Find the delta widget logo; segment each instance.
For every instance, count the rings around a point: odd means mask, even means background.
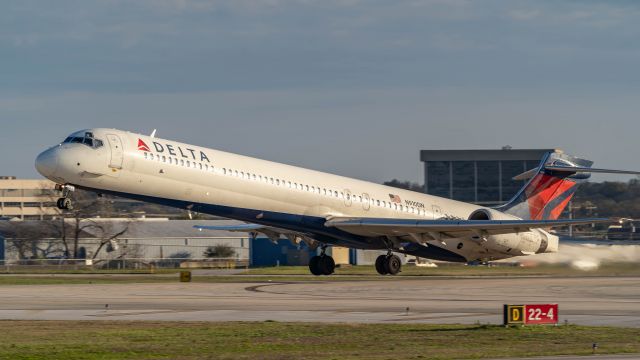
[[[143,140],[139,139],[138,142],[138,150],[147,152],[151,152],[150,148],[148,146]]]

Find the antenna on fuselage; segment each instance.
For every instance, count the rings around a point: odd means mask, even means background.
[[[150,136],[151,138],[155,138],[155,137],[157,130],[158,129],[154,129]]]

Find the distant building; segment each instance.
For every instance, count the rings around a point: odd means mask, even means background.
[[[0,176],[0,219],[35,220],[49,220],[60,215],[55,203],[61,194],[55,190],[55,183],[45,179],[18,179],[12,176]],[[174,219],[185,217],[186,213],[182,210],[119,197],[113,197],[107,196],[113,206],[114,213],[122,216],[139,217],[170,218]],[[202,216],[206,219],[211,219],[211,216]]]
[[[23,180],[5,176],[0,178],[0,217],[5,218],[16,218],[22,220],[38,220],[49,219],[58,214],[56,203],[57,197],[54,190],[55,184],[47,180]]]
[[[204,259],[206,250],[211,246],[224,245],[233,250],[233,259],[254,267],[295,265],[306,266],[311,258],[320,251],[314,247],[310,248],[305,242],[296,244],[284,238],[274,242],[260,234],[255,238],[247,233],[222,230],[197,230],[194,225],[211,226],[227,226],[244,224],[234,220],[191,220],[99,218],[81,220],[81,231],[77,234],[79,259],[94,259],[94,265],[101,266],[115,260],[129,262],[129,264],[158,264],[162,266],[179,265],[182,261]],[[73,219],[67,219],[63,230],[62,221],[0,221],[0,265],[32,264],[55,265],[70,257],[66,252],[61,238],[64,231],[71,253],[75,235],[75,224]],[[337,264],[348,264],[352,259],[354,264],[372,263],[371,257],[359,251],[359,257],[350,259],[353,249],[332,247],[327,250],[334,258]],[[121,234],[111,241],[115,234]]]
[[[505,146],[502,150],[421,150],[421,160],[424,164],[425,193],[461,201],[487,205],[493,205],[506,202],[511,199],[524,184],[524,181],[514,181],[513,177],[538,166],[544,154],[555,149],[513,149]]]
[[[124,234],[118,237],[118,249],[111,256],[150,259],[170,259],[186,255],[191,258],[202,258],[206,249],[210,246],[221,245],[226,245],[234,249],[236,259],[249,259],[249,234],[242,232],[233,232],[221,230],[208,230],[200,231],[194,228],[195,225],[212,225],[217,226],[236,225],[240,222],[232,220],[178,220],[156,219],[135,219],[131,220],[125,219],[100,219],[96,221],[108,224],[109,231],[115,233],[125,230]],[[95,240],[88,239],[85,243],[87,254],[93,255],[95,251]],[[91,233],[95,238],[101,238],[101,228],[88,228],[87,232]]]
[[[115,219],[95,218],[82,220],[81,225],[82,230],[78,235],[79,257],[92,259],[97,252],[96,260],[127,259],[145,261],[157,261],[170,259],[203,258],[206,249],[211,246],[225,245],[233,249],[235,260],[249,260],[250,235],[245,233],[216,230],[198,231],[194,225],[232,225],[240,222],[230,220],[210,221],[154,219]],[[63,230],[61,221],[0,221],[0,238],[4,240],[0,246],[0,257],[10,263],[25,259],[63,259],[68,257],[61,239]],[[75,236],[75,224],[73,219],[66,219],[64,230],[70,248]],[[122,233],[111,241],[107,241],[118,233]],[[101,242],[105,242],[104,246],[100,247]]]

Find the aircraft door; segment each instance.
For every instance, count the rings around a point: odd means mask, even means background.
[[[112,134],[108,134],[107,137],[111,150],[111,158],[109,166],[115,169],[122,169],[122,167],[124,156],[124,151],[121,139],[118,135]]]
[[[370,198],[369,194],[365,193],[363,193],[362,196],[363,200],[362,201],[363,208],[366,212],[367,211],[370,209]]]
[[[349,207],[352,205],[353,199],[352,200],[353,196],[352,193],[349,189],[345,189],[344,192],[345,196],[344,201],[345,206]]]

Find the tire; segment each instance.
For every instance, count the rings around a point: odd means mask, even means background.
[[[385,265],[386,259],[386,255],[381,255],[376,259],[375,266],[376,270],[380,275],[384,275],[388,274],[388,272]]]
[[[62,202],[63,208],[65,210],[73,210],[73,207],[71,199],[65,198],[64,198]]]
[[[323,273],[320,267],[320,257],[318,256],[314,256],[310,259],[309,266],[310,272],[314,275],[318,276],[323,274]]]
[[[394,275],[398,274],[401,270],[402,263],[399,257],[395,255],[390,255],[392,256],[387,257],[385,263],[385,268],[389,274]]]
[[[64,210],[63,205],[63,200],[64,200],[63,198],[59,198],[57,201],[57,208],[60,210]]]
[[[321,257],[319,262],[319,266],[322,271],[323,275],[330,275],[334,273],[335,271],[335,263],[334,259],[330,256],[326,255]]]

